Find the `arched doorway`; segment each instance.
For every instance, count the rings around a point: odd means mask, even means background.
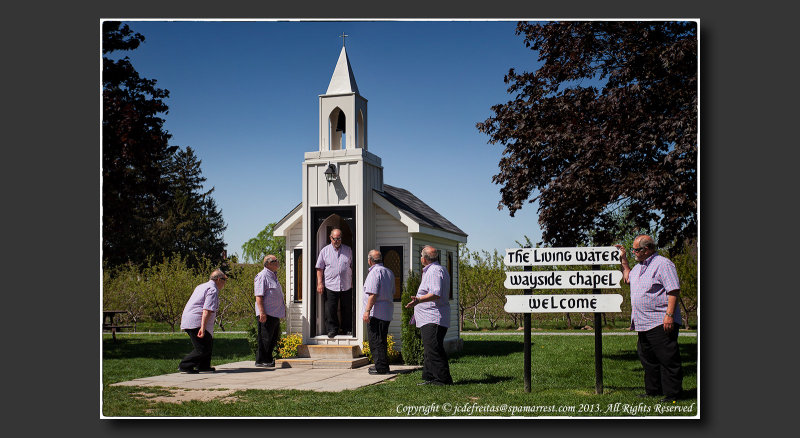
[[[310,270],[309,293],[314,295],[314,299],[310,300],[310,337],[314,337],[325,334],[324,301],[323,295],[316,293],[317,279],[315,266],[320,250],[330,243],[329,237],[332,230],[338,227],[342,232],[342,244],[350,247],[353,251],[354,258],[356,253],[355,224],[355,207],[312,207],[311,211],[312,221],[312,236],[310,248],[313,252],[313,257],[309,260]],[[351,327],[355,328],[356,304],[356,261],[353,260],[352,268],[353,288],[353,296],[351,313],[352,317]]]

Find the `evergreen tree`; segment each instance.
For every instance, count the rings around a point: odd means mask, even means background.
[[[202,176],[201,163],[190,146],[183,150],[179,150],[175,155],[170,168],[170,190],[172,198],[160,227],[160,241],[169,246],[164,248],[164,253],[181,254],[192,267],[202,258],[210,259],[215,265],[221,261],[221,255],[225,246],[222,236],[226,226],[214,200],[211,196],[215,188],[203,192],[203,184],[207,179]]]
[[[179,255],[192,266],[204,258],[219,264],[225,245],[221,237],[226,227],[212,195],[213,189],[204,192],[200,162],[188,146],[185,151],[168,144],[171,135],[163,129],[164,120],[159,116],[169,111],[163,100],[169,97],[169,91],[156,87],[156,80],[141,78],[127,57],[115,60],[105,56],[115,51],[136,49],[145,38],[120,22],[103,22],[103,122],[102,168],[103,236],[102,246],[104,262],[111,267],[130,262],[140,266],[152,258],[158,263],[164,256]]]
[[[154,229],[160,221],[164,207],[169,198],[168,181],[165,177],[171,159],[177,147],[167,145],[170,135],[162,128],[164,120],[157,116],[168,111],[162,99],[168,98],[169,92],[155,87],[156,81],[141,78],[127,57],[117,60],[109,59],[106,55],[118,50],[134,50],[144,40],[144,36],[132,32],[129,27],[118,22],[103,22],[103,88],[102,153],[103,257],[110,265],[117,265],[130,261],[138,265],[162,249]]]

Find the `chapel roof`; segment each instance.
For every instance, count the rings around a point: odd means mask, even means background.
[[[383,191],[376,191],[393,205],[402,210],[418,223],[426,225],[432,228],[444,230],[459,235],[468,236],[465,232],[452,223],[410,192],[404,189],[392,186],[387,184],[383,184]]]

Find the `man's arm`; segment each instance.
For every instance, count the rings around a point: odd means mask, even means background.
[[[256,296],[256,306],[258,310],[258,314],[259,322],[264,323],[262,322],[266,322],[267,316],[264,310],[263,301],[263,296]]]
[[[625,283],[630,284],[629,277],[630,270],[629,264],[627,259],[626,250],[624,246],[618,244],[614,246],[619,249],[620,253],[621,270],[623,273],[623,280]]]
[[[663,322],[664,327],[665,331],[672,331],[675,327],[673,316],[675,311],[680,294],[680,290],[668,291],[668,306]]]
[[[317,268],[317,292],[318,294],[322,294],[324,290],[324,270],[322,269]]]
[[[206,309],[203,309],[202,314],[201,321],[201,325],[198,332],[198,338],[203,338],[206,328],[209,324],[213,325],[213,321],[209,321],[212,312]]]
[[[365,307],[363,316],[362,318],[364,322],[369,322],[369,314],[374,305],[377,300],[377,294],[368,294],[369,298],[368,299]]]
[[[412,297],[411,301],[406,305],[407,308],[412,307],[424,302],[433,301],[442,298],[440,294],[442,289],[440,284],[434,284],[438,281],[443,281],[442,277],[434,280],[433,284],[431,284],[432,288],[430,292],[422,296],[418,297],[416,295]]]

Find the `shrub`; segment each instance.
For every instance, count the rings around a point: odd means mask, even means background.
[[[302,333],[290,333],[292,334],[282,335],[277,346],[277,353],[276,358],[285,358],[296,357],[299,346],[303,343]]]
[[[258,345],[258,331],[257,326],[254,320],[250,322],[246,331],[246,335],[248,343],[251,353],[255,356],[257,351]]]
[[[401,297],[401,303],[402,315],[401,326],[402,346],[401,348],[403,361],[407,364],[412,365],[420,365],[423,361],[423,348],[420,330],[414,325],[408,324],[413,314],[413,308],[407,309],[405,306],[411,301],[411,297],[415,295],[419,286],[421,279],[420,275],[411,271],[404,285]]]
[[[402,357],[400,351],[395,349],[395,342],[393,337],[390,333],[387,337],[387,343],[388,359],[389,363],[402,363]],[[362,350],[365,356],[369,359],[370,363],[374,363],[368,341],[364,341],[362,345]]]

